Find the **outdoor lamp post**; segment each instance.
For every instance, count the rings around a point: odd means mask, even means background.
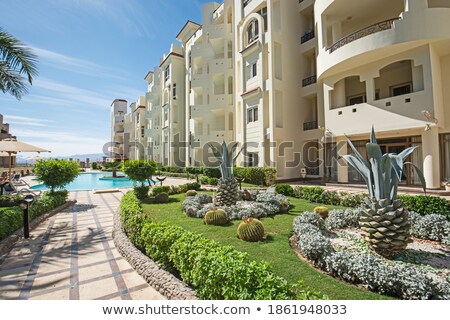
[[[29,208],[30,204],[35,200],[34,196],[30,194],[30,195],[25,196],[25,198],[21,201],[19,205],[20,207],[23,211],[24,233],[24,238],[27,239],[29,238]]]

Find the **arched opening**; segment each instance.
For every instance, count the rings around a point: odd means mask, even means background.
[[[330,108],[333,109],[364,103],[367,101],[366,83],[365,81],[361,81],[359,76],[349,76],[335,83],[334,88],[330,93]]]
[[[379,70],[380,77],[375,78],[375,100],[378,100],[403,95],[419,91],[424,90],[423,69],[422,65],[415,67],[412,60],[404,60],[392,63]]]
[[[259,24],[257,19],[254,19],[248,24],[246,32],[247,38],[247,45],[258,39],[259,35]]]

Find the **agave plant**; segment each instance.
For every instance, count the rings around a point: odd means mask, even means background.
[[[377,143],[373,127],[370,140],[366,147],[368,159],[365,159],[356,149],[348,137],[346,137],[349,145],[353,151],[354,155],[344,155],[343,158],[356,170],[360,173],[366,183],[370,197],[365,199],[362,205],[363,209],[359,223],[365,239],[376,251],[385,256],[394,256],[405,249],[410,240],[408,214],[401,201],[397,199],[398,185],[402,178],[405,165],[410,164],[415,168],[420,180],[425,193],[426,191],[426,185],[424,176],[420,169],[413,164],[405,161],[414,151],[418,147],[414,146],[406,149],[399,154],[390,153],[382,154],[381,148]]]
[[[222,205],[228,206],[235,205],[239,197],[237,180],[235,178],[233,172],[233,168],[237,158],[242,151],[242,148],[234,157],[233,155],[237,148],[237,144],[234,144],[230,151],[225,141],[222,144],[222,152],[220,152],[214,145],[210,144],[210,148],[211,148],[215,156],[220,163],[221,178],[218,184],[218,190],[216,198],[218,205]]]

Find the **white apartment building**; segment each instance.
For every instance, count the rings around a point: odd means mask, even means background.
[[[16,138],[10,133],[10,126],[8,123],[4,123],[4,118],[2,114],[0,114],[0,140],[12,138]],[[8,168],[9,166],[10,157],[9,156],[3,157],[0,156],[0,168]],[[14,155],[11,159],[11,165],[14,166],[15,164],[16,158]]]
[[[110,148],[110,156],[107,160],[111,162],[116,161],[121,161],[128,158],[128,156],[125,152],[125,141],[127,141],[125,138],[125,117],[127,113],[127,106],[128,102],[123,99],[115,99],[111,105],[110,119],[111,127],[111,141],[112,145]]]
[[[300,169],[306,169],[308,178],[317,178],[344,183],[360,182],[360,176],[337,158],[351,151],[344,140],[348,136],[363,155],[373,124],[384,152],[398,152],[411,145],[420,146],[409,160],[423,169],[429,188],[439,188],[442,180],[450,177],[450,99],[450,10],[450,1],[444,0],[239,0],[226,0],[221,4],[213,2],[203,5],[202,25],[188,21],[176,38],[183,46],[174,45],[158,67],[145,78],[149,86],[145,99],[147,124],[144,131],[148,150],[144,155],[156,161],[173,166],[202,164],[204,147],[209,142],[236,141],[247,149],[240,159],[240,165],[277,167],[278,180],[294,180],[300,178]],[[418,184],[417,174],[408,166],[404,178],[406,184]],[[177,134],[189,145],[177,144]],[[184,159],[181,163],[173,159]]]
[[[227,0],[220,4],[213,2],[203,5],[202,16],[202,26],[189,20],[176,37],[183,45],[185,51],[187,72],[186,73],[186,134],[185,139],[188,143],[188,151],[186,155],[186,165],[202,165],[205,159],[208,146],[210,142],[234,141],[233,131],[234,125],[234,101],[233,97],[234,87],[234,77],[233,12],[234,1]]]

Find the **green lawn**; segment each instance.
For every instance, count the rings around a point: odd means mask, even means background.
[[[172,203],[163,205],[153,204],[144,204],[144,210],[150,214],[157,221],[167,221],[180,226],[190,231],[200,233],[209,238],[216,240],[224,245],[230,245],[241,251],[247,252],[253,260],[264,260],[271,263],[275,272],[293,283],[303,279],[305,284],[336,300],[359,299],[367,299],[376,300],[389,298],[356,287],[342,282],[319,272],[298,258],[291,248],[288,239],[291,235],[293,219],[304,211],[312,211],[315,206],[304,200],[291,199],[291,202],[297,207],[288,214],[262,219],[268,237],[265,242],[257,243],[247,243],[236,238],[236,231],[239,221],[233,221],[231,225],[225,227],[209,226],[204,225],[202,219],[188,218],[181,212],[181,204],[185,197],[184,195],[172,196]]]

